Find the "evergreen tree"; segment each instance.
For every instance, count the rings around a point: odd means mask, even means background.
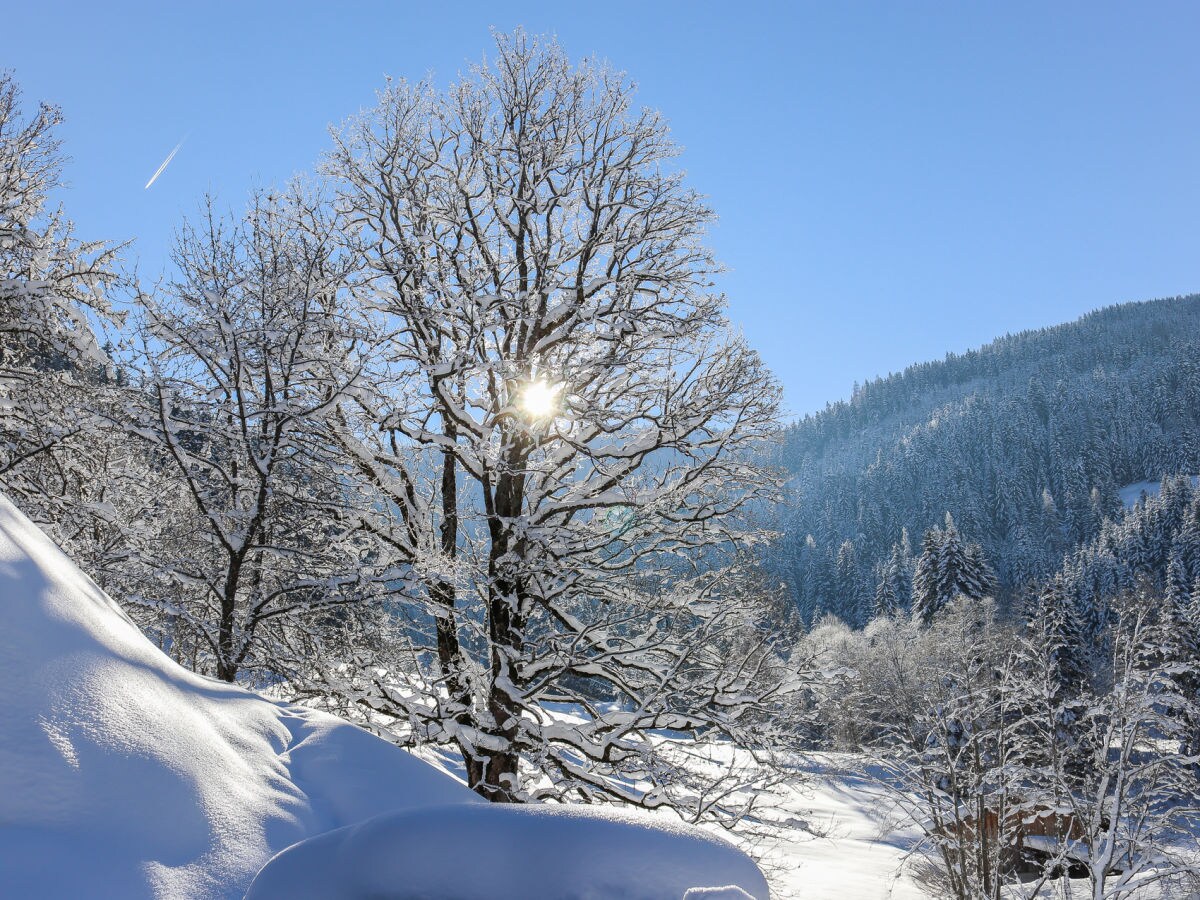
[[[888,560],[877,568],[876,587],[873,600],[873,617],[894,616],[909,608],[912,600],[913,566],[912,554],[907,529],[903,529],[901,541],[894,544]]]
[[[980,544],[975,541],[966,546],[958,592],[974,600],[995,596],[998,589],[998,584],[995,573],[988,561]]]
[[[876,587],[873,598],[872,618],[891,617],[898,615],[903,609],[896,583],[889,576],[887,565],[879,567]]]
[[[924,536],[921,555],[917,560],[913,580],[912,604],[913,612],[922,621],[928,623],[935,614],[960,595],[972,600],[979,600],[994,594],[996,587],[995,576],[979,544],[965,544],[951,514],[947,511],[943,528],[932,527]]]
[[[863,581],[859,567],[854,545],[851,541],[847,540],[840,545],[836,559],[836,572],[835,592],[830,610],[844,622],[853,626],[861,624],[865,605],[863,594]]]
[[[1087,664],[1083,625],[1073,599],[1066,589],[1061,576],[1057,576],[1040,593],[1034,602],[1028,625],[1047,657],[1061,697],[1078,695],[1086,682],[1089,669]]]
[[[1169,577],[1167,590],[1162,600],[1162,613],[1164,642],[1163,661],[1174,673],[1180,689],[1186,697],[1200,698],[1200,602],[1200,579],[1194,582],[1190,591]],[[1182,722],[1181,753],[1190,756],[1200,755],[1200,709],[1193,704],[1182,704],[1173,710]],[[1173,575],[1178,573],[1177,561],[1182,557],[1173,553],[1172,564]]]
[[[998,563],[997,592],[1002,605],[1053,574],[1063,556],[1096,539],[1106,519],[1118,521],[1126,514],[1118,492],[1122,486],[1160,479],[1163,472],[1198,474],[1200,419],[1200,355],[1194,335],[1200,332],[1200,297],[1193,296],[1107,308],[1064,326],[1006,337],[979,350],[912,367],[899,374],[864,384],[851,403],[834,404],[788,429],[777,461],[791,472],[793,488],[779,530],[813,535],[835,555],[842,541],[852,539],[861,572],[880,573],[901,527],[926,529],[948,508],[954,510],[961,531],[980,542],[988,558]],[[815,555],[793,566],[796,544],[781,541],[767,563],[794,584],[804,585]],[[1137,572],[1166,563],[1162,558],[1125,557]]]
[[[942,605],[938,569],[939,551],[942,540],[942,531],[935,526],[926,532],[922,541],[922,551],[915,565],[912,593],[912,609],[914,614],[923,621],[928,622]]]

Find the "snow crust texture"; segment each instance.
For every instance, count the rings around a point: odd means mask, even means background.
[[[391,813],[319,836],[289,848],[263,867],[246,896],[246,900],[505,900],[600,900],[678,900],[682,897],[767,900],[768,885],[751,859],[724,839],[687,826],[669,826],[613,810],[565,806],[459,805]]]

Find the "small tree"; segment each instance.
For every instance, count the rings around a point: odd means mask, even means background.
[[[345,276],[319,205],[297,188],[282,197],[257,194],[244,221],[229,225],[219,220],[209,203],[201,225],[182,228],[174,258],[181,275],[163,298],[144,297],[143,335],[148,401],[133,430],[155,447],[185,489],[194,524],[192,534],[158,530],[143,556],[182,587],[185,601],[175,600],[165,612],[187,624],[187,642],[200,644],[199,666],[230,682],[247,666],[280,670],[278,631],[355,598],[345,587],[357,579],[340,555],[338,513],[346,497],[336,465],[316,438],[318,422],[356,381],[358,373],[347,345],[331,337],[353,330],[333,325],[340,317],[339,295]]]
[[[332,434],[355,463],[364,495],[377,497],[361,526],[376,535],[379,563],[407,567],[410,577],[395,599],[407,618],[401,646],[407,661],[361,669],[362,702],[411,726],[412,738],[455,743],[464,757],[469,785],[494,801],[550,796],[673,804],[678,767],[651,732],[752,735],[765,748],[771,739],[764,715],[784,688],[783,665],[762,597],[735,576],[755,536],[738,518],[749,503],[771,496],[775,482],[749,452],[774,434],[779,390],[756,356],[726,325],[723,300],[711,287],[716,266],[700,238],[713,215],[671,166],[676,152],[657,113],[632,109],[632,87],[624,77],[592,62],[573,69],[559,46],[518,34],[497,39],[497,56],[441,95],[424,85],[390,84],[376,108],[340,131],[327,168],[338,183],[342,228],[361,267],[353,290],[385,340],[364,389],[343,401]]]

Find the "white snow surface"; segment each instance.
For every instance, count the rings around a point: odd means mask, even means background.
[[[1157,496],[1161,488],[1161,482],[1148,480],[1131,484],[1118,489],[1118,494],[1124,506],[1128,509],[1132,509],[1144,493],[1149,497]],[[1190,476],[1193,488],[1200,487],[1200,476]]]
[[[806,778],[799,785],[778,785],[761,801],[774,825],[769,838],[757,849],[767,857],[763,865],[770,872],[775,898],[783,900],[927,900],[930,892],[914,880],[908,861],[913,848],[921,842],[921,835],[897,810],[894,798],[857,772],[862,760],[848,754],[813,753],[796,762]]]
[[[0,497],[0,711],[0,895],[16,898],[239,898],[259,868],[276,852],[307,837],[389,811],[478,802],[478,797],[454,779],[369,733],[329,715],[271,701],[237,687],[197,676],[171,661],[6,498]]]
[[[768,899],[767,881],[749,857],[723,839],[684,825],[669,826],[628,812],[573,806],[458,805],[388,814],[318,836],[287,849],[260,871],[245,900],[430,900],[464,898],[499,900],[618,898],[633,900],[679,900],[683,897]]]
[[[16,898],[189,898],[239,898],[264,864],[250,895],[257,898],[454,897],[464,900],[527,897],[680,898],[693,887],[722,889],[695,896],[766,898],[766,881],[751,859],[723,838],[653,817],[569,807],[491,806],[447,774],[348,722],[196,675],[169,660],[38,528],[0,495],[0,851],[0,896]]]

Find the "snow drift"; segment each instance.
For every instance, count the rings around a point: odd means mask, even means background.
[[[475,801],[479,798],[452,778],[361,729],[327,715],[270,701],[234,686],[200,677],[175,664],[150,643],[120,609],[6,499],[0,497],[0,834],[0,863],[6,897],[239,898],[259,868],[276,852],[307,837],[392,810]]]
[[[624,898],[643,900],[679,900],[686,895],[767,899],[768,889],[762,874],[748,857],[722,838],[682,825],[670,828],[626,812],[567,806],[455,806],[391,813],[310,839],[281,853],[258,874],[245,900],[429,900],[433,898],[487,898],[493,900]],[[721,886],[723,892],[703,892],[704,886]]]
[[[0,496],[0,869],[6,898],[237,898],[269,859],[283,849],[254,882],[254,898],[461,897],[680,897],[691,887],[725,887],[711,896],[767,896],[766,883],[751,860],[724,840],[684,826],[651,825],[630,815],[561,807],[492,807],[444,773],[349,723],[199,676],[178,666],[150,643],[116,605],[4,497]]]

